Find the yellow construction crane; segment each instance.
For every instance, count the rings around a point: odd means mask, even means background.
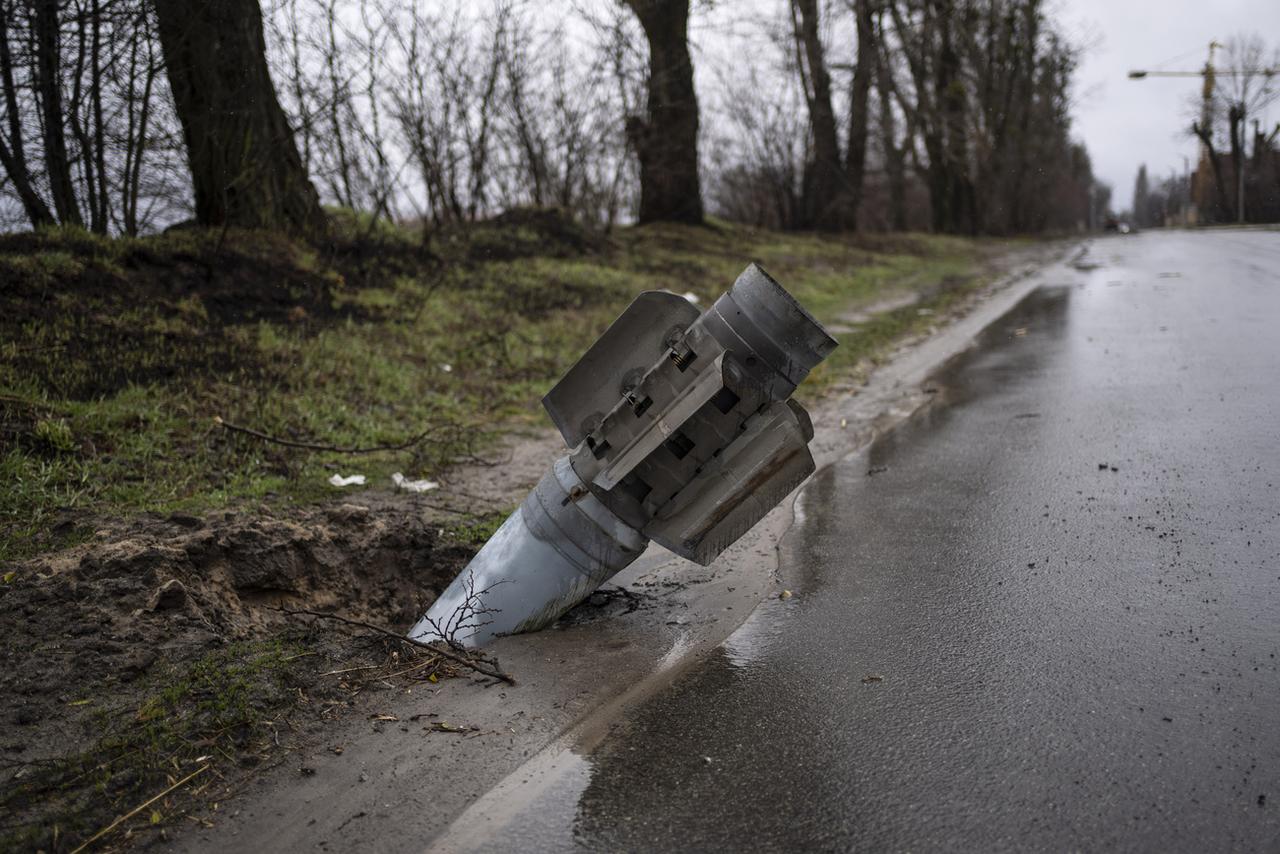
[[[1215,85],[1215,77],[1222,76],[1262,75],[1269,80],[1280,73],[1280,69],[1274,68],[1252,69],[1215,69],[1214,64],[1214,53],[1223,46],[1215,40],[1209,43],[1209,57],[1203,68],[1197,71],[1139,70],[1128,71],[1128,78],[1137,80],[1153,77],[1203,77],[1202,98],[1202,108],[1200,126],[1207,133],[1212,121],[1212,101]],[[1244,173],[1245,159],[1241,151],[1240,163],[1237,172],[1237,221],[1244,223]],[[1202,161],[1207,154],[1206,146],[1202,140],[1201,149]]]

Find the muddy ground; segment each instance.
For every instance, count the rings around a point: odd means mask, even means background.
[[[0,598],[0,631],[6,660],[0,678],[6,825],[22,841],[57,849],[59,834],[81,839],[88,827],[128,808],[125,795],[139,795],[190,758],[187,742],[203,742],[196,755],[215,749],[236,766],[262,751],[258,739],[278,710],[295,705],[283,686],[321,702],[333,699],[339,686],[317,676],[351,661],[387,654],[330,627],[310,628],[306,619],[271,610],[280,606],[332,611],[380,625],[402,627],[415,618],[472,554],[472,547],[445,544],[433,520],[410,500],[389,500],[379,506],[365,497],[286,517],[151,517],[114,529],[104,529],[88,544],[19,566],[24,583],[3,586]],[[153,767],[126,754],[152,748],[172,753],[176,768]],[[189,696],[167,697],[169,687],[190,681],[196,673],[201,679]],[[254,684],[219,693],[249,665]],[[169,729],[156,733],[140,727],[152,715]],[[218,731],[225,724],[246,730],[225,740]]]
[[[83,545],[4,567],[7,582],[0,585],[0,782],[0,849],[67,851],[173,782],[205,765],[208,787],[187,786],[134,815],[101,839],[111,846],[162,838],[175,821],[208,821],[208,813],[298,740],[316,737],[337,717],[364,713],[367,694],[474,673],[367,630],[279,610],[316,610],[402,632],[415,621],[471,557],[496,524],[534,482],[557,446],[551,434],[512,437],[490,460],[458,468],[441,491],[418,494],[365,491],[307,509],[159,516],[109,523],[68,515],[62,525],[97,527]]]

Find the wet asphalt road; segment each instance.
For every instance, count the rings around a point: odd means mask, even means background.
[[[634,851],[1110,849],[1157,851],[1280,850],[1280,232],[1141,234],[1096,241],[1075,272],[1033,294],[936,379],[936,403],[868,450],[820,473],[803,491],[782,561],[794,598],[769,601],[723,646],[638,710],[491,842],[496,849]]]

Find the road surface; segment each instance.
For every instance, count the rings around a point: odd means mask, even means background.
[[[1259,231],[1150,233],[1096,241],[1068,280],[1040,288],[935,379],[936,402],[867,450],[819,473],[797,500],[797,522],[784,543],[783,566],[793,597],[767,602],[724,644],[610,730],[591,750],[564,758],[500,810],[465,814],[441,850],[985,850],[989,849],[1280,850],[1280,233]]]

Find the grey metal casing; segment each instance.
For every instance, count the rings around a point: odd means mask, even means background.
[[[444,640],[469,646],[480,646],[499,636],[534,630],[551,623],[608,579],[634,561],[647,547],[647,539],[608,511],[580,482],[565,458],[561,458],[458,576],[436,600],[426,614],[409,632],[409,637],[421,641]]]
[[[576,447],[597,426],[604,415],[617,404],[628,379],[638,377],[666,352],[670,346],[699,316],[699,310],[683,297],[664,291],[648,291],[640,294],[542,399],[543,405],[569,447]]]
[[[754,264],[707,311],[700,313],[687,299],[665,292],[643,292],[544,398],[544,405],[570,448],[410,631],[412,638],[478,646],[498,636],[545,627],[640,555],[649,539],[705,566],[755,524],[815,469],[807,444],[814,434],[807,412],[788,397],[808,374],[837,344],[780,285]]]
[[[809,372],[835,345],[835,341],[780,285],[754,264],[705,313],[695,315],[671,302],[672,295],[649,292],[637,299],[544,400],[552,416],[582,429],[562,432],[572,448],[571,464],[588,489],[630,525],[677,554],[707,565],[814,470],[807,444],[808,417],[797,404],[780,407]],[[571,404],[563,388],[591,388],[591,395],[579,394]],[[641,371],[634,366],[658,346],[663,349]]]

